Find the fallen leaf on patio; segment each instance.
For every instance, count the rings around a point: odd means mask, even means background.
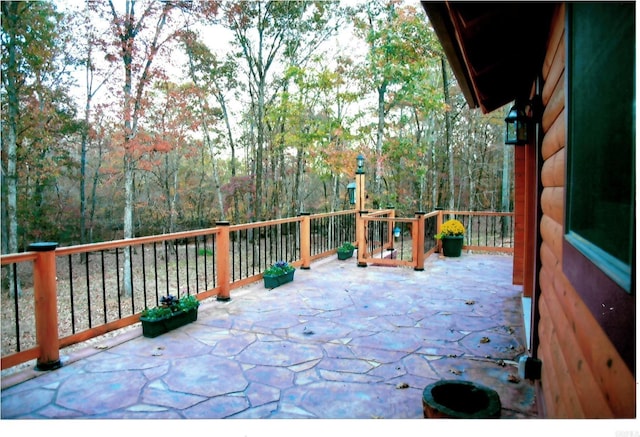
[[[475,303],[475,301],[473,300],[468,300],[465,302],[465,304],[470,305],[476,304]]]
[[[503,361],[505,360],[500,360],[496,363],[500,366],[505,367],[506,365],[507,364]]]
[[[520,378],[517,376],[513,374],[509,374],[507,379],[508,379],[509,382],[516,383],[520,382]]]
[[[106,345],[97,345],[96,344],[95,349],[105,350],[103,349],[107,349],[110,347]]]
[[[403,382],[396,385],[396,389],[404,389],[409,388],[409,384]]]
[[[450,373],[457,375],[461,375],[463,372],[463,371],[455,369],[450,369]]]
[[[455,354],[450,354],[449,353],[448,358],[457,358],[457,355]]]
[[[156,351],[155,351],[150,355],[155,356],[162,356],[162,352]]]
[[[165,348],[164,346],[159,346],[155,349],[162,350],[166,349]]]
[[[489,343],[490,341],[491,340],[487,337],[483,337],[480,339],[480,343]]]

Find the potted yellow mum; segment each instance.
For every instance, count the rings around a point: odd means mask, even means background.
[[[440,231],[435,237],[442,240],[442,247],[444,255],[448,257],[459,257],[461,254],[465,229],[463,224],[459,221],[455,219],[450,219],[442,224]]]

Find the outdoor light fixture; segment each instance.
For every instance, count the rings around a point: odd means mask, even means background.
[[[529,100],[516,99],[505,120],[506,124],[506,129],[505,144],[510,145],[523,145],[533,142],[532,136],[534,132],[533,127],[536,123],[541,123],[542,105],[541,95],[536,94]]]
[[[350,205],[355,205],[356,201],[355,195],[356,187],[356,182],[352,182],[347,185],[348,197],[349,195],[349,201]]]
[[[506,131],[505,144],[510,145],[526,145],[529,141],[529,129],[531,118],[527,116],[525,111],[527,107],[530,107],[529,101],[523,104],[517,100],[511,108],[505,120],[506,124]]]
[[[359,154],[357,158],[357,169],[356,174],[364,174],[364,156],[361,154]]]
[[[397,238],[400,236],[401,232],[400,228],[399,227],[395,227],[394,230],[394,237]]]

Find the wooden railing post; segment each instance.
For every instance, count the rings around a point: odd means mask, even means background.
[[[413,238],[414,244],[414,257],[415,263],[414,270],[419,271],[424,271],[425,237],[425,212],[417,212],[415,213],[417,220],[416,233]]]
[[[219,288],[219,292],[217,296],[218,301],[230,301],[230,286],[231,282],[230,265],[230,223],[227,221],[221,221],[216,223],[216,226],[219,227],[220,231],[217,235],[216,245],[218,254],[217,255],[216,266]]]
[[[357,252],[357,263],[358,267],[367,267],[366,256],[365,258],[366,250],[366,229],[365,220],[363,216],[369,212],[367,211],[358,211],[356,218],[356,226]]]
[[[302,262],[301,269],[310,269],[311,261],[311,220],[310,213],[305,212],[300,214],[302,216],[300,241],[301,259]]]
[[[35,312],[36,340],[40,350],[36,365],[36,370],[51,370],[63,366],[60,360],[59,347],[58,324],[56,266],[56,259],[55,250],[59,243],[51,242],[40,242],[29,245],[28,250],[39,253],[34,263],[34,294]]]
[[[436,235],[440,233],[443,222],[443,211],[438,209],[438,213],[436,221]],[[442,243],[440,239],[438,239],[437,246],[437,252],[442,253]]]

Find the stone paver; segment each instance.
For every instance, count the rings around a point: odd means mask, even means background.
[[[331,259],[315,262],[309,270],[298,270],[294,281],[272,290],[263,289],[261,282],[232,292],[231,302],[206,301],[201,305],[197,322],[152,339],[142,337],[140,327],[128,334],[127,341],[116,342],[82,359],[63,353],[63,368],[47,372],[24,371],[26,381],[10,386],[3,380],[1,419],[101,418],[118,419],[237,418],[241,419],[290,418],[373,418],[422,419],[422,389],[438,379],[461,379],[475,381],[497,390],[503,404],[502,417],[536,417],[534,386],[528,381],[511,382],[510,376],[517,375],[516,359],[525,353],[520,287],[511,285],[512,258],[508,256],[464,254],[458,259],[430,256],[422,273],[410,269],[369,266],[365,268],[356,267],[355,258],[344,262]]]

